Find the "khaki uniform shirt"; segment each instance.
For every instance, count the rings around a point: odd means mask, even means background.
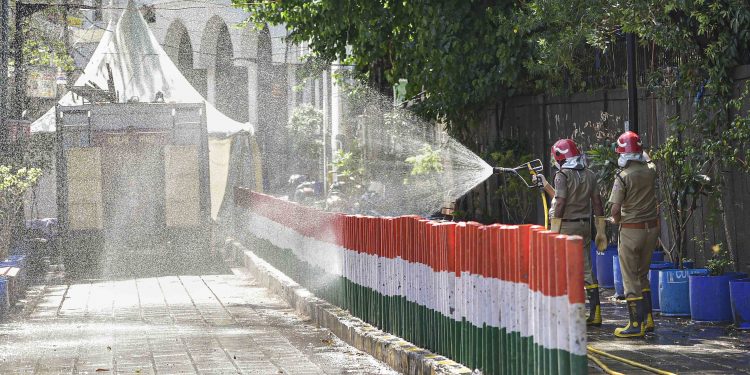
[[[639,223],[653,220],[657,218],[656,185],[656,172],[654,163],[644,163],[633,161],[629,161],[625,168],[619,171],[616,175],[611,195],[609,201],[614,204],[621,204],[621,223]]]
[[[583,219],[589,219],[591,215],[591,197],[593,193],[597,188],[596,177],[593,172],[588,169],[577,170],[575,169],[563,169],[558,172],[564,176],[565,183],[561,186],[555,186],[555,199],[560,198],[566,199],[564,212],[562,219],[568,220]]]

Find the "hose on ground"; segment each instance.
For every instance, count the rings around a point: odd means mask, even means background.
[[[623,375],[625,374],[612,370],[607,366],[598,358],[592,354],[588,354],[587,356],[589,360],[591,360],[605,372],[606,374],[611,375]]]
[[[638,362],[614,355],[598,349],[596,349],[589,345],[586,349],[591,353],[597,354],[629,365],[635,367],[654,373],[660,375],[677,375],[674,373],[662,370],[646,365],[642,363]],[[591,354],[588,355],[591,356]]]

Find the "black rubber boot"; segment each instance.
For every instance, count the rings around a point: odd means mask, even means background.
[[[593,284],[585,287],[587,295],[589,302],[589,315],[586,321],[587,326],[594,326],[596,327],[601,326],[602,322],[601,309],[599,291],[598,284]]]
[[[624,327],[618,328],[614,331],[614,335],[621,338],[642,337],[645,335],[645,327],[643,323],[642,313],[643,309],[643,297],[634,297],[632,298],[627,298],[628,309],[629,313],[629,323]]]
[[[653,318],[652,303],[651,296],[652,298],[650,289],[645,289],[642,291],[643,301],[643,308],[644,306],[643,315],[643,323],[645,327],[645,332],[654,332],[655,328],[655,324]]]

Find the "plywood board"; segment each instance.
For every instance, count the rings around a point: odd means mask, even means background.
[[[102,188],[101,155],[101,149],[97,147],[73,148],[67,151],[68,216],[68,222],[71,230],[97,229],[101,230],[103,225]]]
[[[200,225],[200,199],[198,151],[196,146],[185,146],[167,145],[164,149],[165,187],[165,218],[167,227],[191,227]]]

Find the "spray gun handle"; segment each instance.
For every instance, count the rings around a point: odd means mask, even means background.
[[[537,169],[533,167],[531,162],[530,161],[527,165],[529,171],[532,177],[533,185],[533,187],[544,188],[544,183],[542,179],[540,178],[536,178],[536,179],[533,177],[538,175],[538,173]]]

